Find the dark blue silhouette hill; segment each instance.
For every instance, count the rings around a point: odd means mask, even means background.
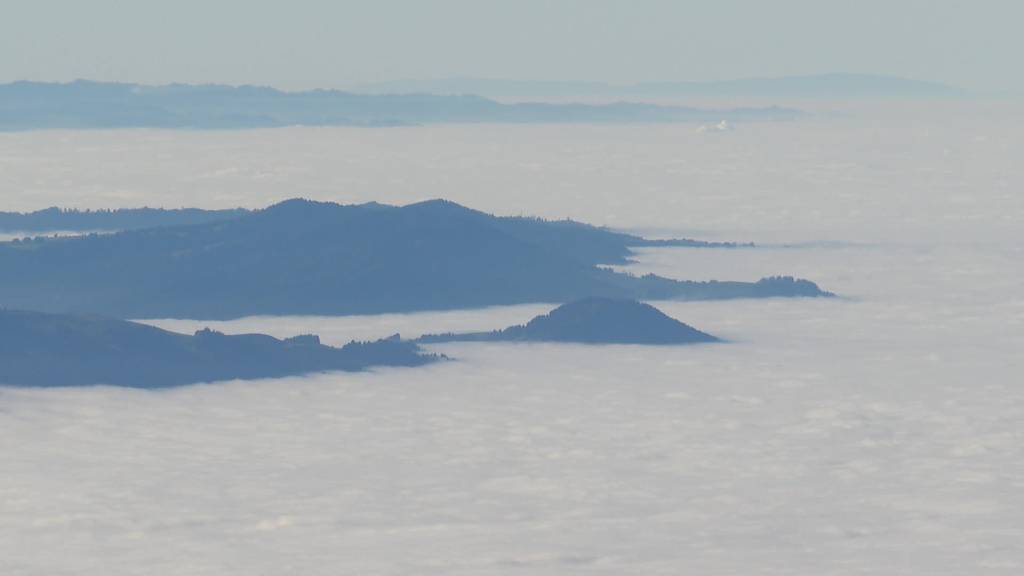
[[[20,311],[0,310],[0,384],[28,386],[65,386],[104,384],[146,388],[155,388],[218,380],[280,377],[327,371],[358,371],[374,366],[416,366],[439,360],[437,355],[421,354],[416,344],[393,338],[371,342],[353,342],[339,349],[321,345],[317,336],[303,336],[282,340],[260,334],[228,335],[204,329],[192,336],[170,332],[138,323],[92,316],[61,315]]]
[[[603,298],[588,298],[559,306],[546,315],[537,316],[526,324],[491,332],[430,335],[420,337],[419,342],[430,343],[465,341],[486,341],[555,342],[637,344],[686,344],[716,342],[718,339],[666,315],[656,308],[647,304],[631,300]]]
[[[649,275],[637,277],[597,266],[626,260],[630,245],[645,240],[574,223],[496,217],[444,201],[432,201],[401,207],[372,204],[350,206],[294,199],[233,219],[192,225],[133,230],[114,234],[0,243],[0,306],[54,312],[95,313],[124,318],[182,317],[191,318],[228,318],[259,314],[358,314],[475,307],[534,302],[569,301],[590,295],[639,299],[693,299],[828,295],[811,282],[786,277],[770,278],[754,282],[686,282]]]

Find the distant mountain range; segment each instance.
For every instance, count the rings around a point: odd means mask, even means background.
[[[688,344],[718,342],[718,338],[705,333],[666,315],[653,306],[632,300],[604,298],[588,298],[559,306],[547,314],[535,317],[526,324],[490,332],[426,335],[419,338],[416,342],[429,343],[456,342],[556,342],[594,344]]]
[[[228,335],[204,329],[190,336],[131,322],[93,316],[50,314],[0,309],[0,385],[31,386],[74,386],[104,384],[144,388],[156,388],[210,381],[280,377],[327,371],[356,371],[375,366],[416,366],[440,360],[441,356],[421,353],[418,346],[395,337],[373,342],[353,342],[341,348],[323,346],[315,335],[303,336],[281,340],[261,334]]]
[[[662,98],[675,97],[698,98],[793,98],[797,99],[920,98],[943,98],[965,96],[965,91],[944,84],[882,75],[850,74],[819,74],[814,75],[754,78],[709,82],[650,82],[631,84],[614,84],[602,82],[560,81],[529,81],[475,78],[447,78],[443,79],[395,81],[358,85],[354,89],[360,92],[376,94],[393,93],[472,94],[495,98],[530,98],[534,99],[557,98]]]
[[[628,262],[632,246],[676,244],[702,246],[691,240],[653,241],[569,221],[554,222],[528,218],[500,218],[441,200],[396,207],[374,203],[354,205],[292,200],[233,218],[203,223],[131,230],[113,234],[0,242],[0,306],[51,312],[96,313],[122,318],[229,318],[261,314],[360,314],[465,308],[534,302],[566,302],[590,296],[641,299],[711,299],[831,295],[810,281],[778,276],[753,282],[681,281],[650,275],[638,277],[609,270],[601,265]]]
[[[602,105],[567,103],[530,103],[506,104],[475,95],[396,94],[363,94],[331,90],[286,92],[267,87],[181,84],[159,86],[81,81],[66,83],[17,82],[0,85],[0,130],[123,128],[136,127],[210,129],[266,128],[295,125],[316,126],[386,126],[443,123],[566,123],[687,122],[770,120],[791,120],[801,116],[800,111],[775,107],[757,108],[709,109],[622,102]]]

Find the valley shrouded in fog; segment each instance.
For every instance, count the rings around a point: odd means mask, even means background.
[[[670,316],[728,341],[724,344],[666,347],[487,342],[425,345],[457,360],[425,366],[269,380],[221,382],[152,392],[110,387],[0,390],[0,563],[5,574],[337,574],[625,574],[1019,574],[1023,568],[1024,457],[1024,277],[1021,108],[1004,103],[937,102],[869,107],[792,122],[740,124],[731,132],[697,132],[695,125],[539,126],[454,125],[386,128],[288,128],[246,131],[47,131],[0,134],[3,209],[155,207],[259,208],[287,198],[402,204],[439,197],[501,215],[565,217],[653,236],[756,242],[756,249],[640,248],[636,262],[615,269],[697,280],[745,280],[783,272],[813,280],[840,298],[651,303]],[[329,346],[389,336],[498,330],[552,310],[554,303],[450,311],[358,316],[258,316],[226,321],[142,319],[155,326],[188,333],[207,327],[227,333],[263,332],[280,338],[315,332]]]

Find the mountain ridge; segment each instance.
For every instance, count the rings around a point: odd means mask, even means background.
[[[474,95],[398,94],[363,94],[338,90],[318,90],[287,92],[267,87],[214,85],[149,85],[80,81],[56,83],[22,81],[0,85],[0,130],[131,128],[205,129],[270,128],[288,126],[352,126],[379,127],[445,123],[646,123],[775,120],[792,120],[803,116],[798,110],[777,107],[712,109],[629,102],[602,104],[534,102],[504,103]]]
[[[107,210],[92,210],[62,209],[58,207],[51,207],[30,212],[0,212],[0,232],[92,231],[97,230],[117,231],[144,228],[205,223],[239,217],[249,212],[244,209],[207,210],[194,208],[127,208]]]
[[[113,385],[143,388],[158,388],[213,381],[283,377],[330,371],[360,371],[376,366],[417,366],[441,360],[443,356],[423,353],[414,343],[401,341],[397,336],[371,342],[351,342],[340,348],[324,346],[314,334],[281,339],[261,334],[228,335],[208,329],[201,330],[192,335],[180,334],[143,324],[93,315],[74,315],[0,309],[0,384],[37,387],[95,385]]]
[[[51,312],[98,313],[121,318],[164,317],[222,319],[261,314],[343,315],[454,309],[535,302],[569,301],[586,296],[627,297],[637,299],[692,299],[830,295],[809,281],[776,276],[753,282],[696,282],[614,272],[602,265],[628,262],[633,244],[646,242],[642,238],[576,223],[497,217],[449,202],[428,202],[399,207],[378,204],[346,205],[293,199],[231,219],[198,224],[129,230],[113,234],[0,242],[0,306]]]

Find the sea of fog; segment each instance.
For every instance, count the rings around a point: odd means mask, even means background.
[[[110,131],[0,134],[0,210],[69,206],[261,206],[290,196],[399,203],[440,196],[493,212],[572,218],[652,233],[759,242],[755,250],[644,249],[626,270],[695,279],[750,279],[781,273],[805,276],[842,295],[838,299],[654,303],[672,316],[730,341],[724,344],[666,347],[464,343],[431,346],[456,360],[422,368],[198,385],[154,392],[106,387],[0,391],[0,574],[204,575],[235,574],[666,574],[1020,574],[1024,569],[1024,202],[1020,110],[947,105],[898,106],[793,123],[742,125],[732,132],[700,133],[691,126],[448,126],[386,129],[310,128],[233,132]],[[320,333],[326,343],[429,332],[491,329],[525,321],[553,305],[537,304],[451,312],[345,317],[254,317],[225,322],[161,319],[146,322],[183,332],[210,326],[227,332]]]
[[[619,228],[760,240],[1018,240],[1024,211],[1021,128],[1024,124],[1024,106],[1005,103],[913,103],[839,113],[826,107],[804,122],[743,124],[729,132],[702,132],[692,125],[466,125],[384,128],[291,128],[243,131],[170,131],[148,130],[0,132],[0,210],[28,211],[53,206],[89,208],[158,207],[259,208],[292,196],[348,202],[404,203],[442,197],[493,213],[573,218]]]

